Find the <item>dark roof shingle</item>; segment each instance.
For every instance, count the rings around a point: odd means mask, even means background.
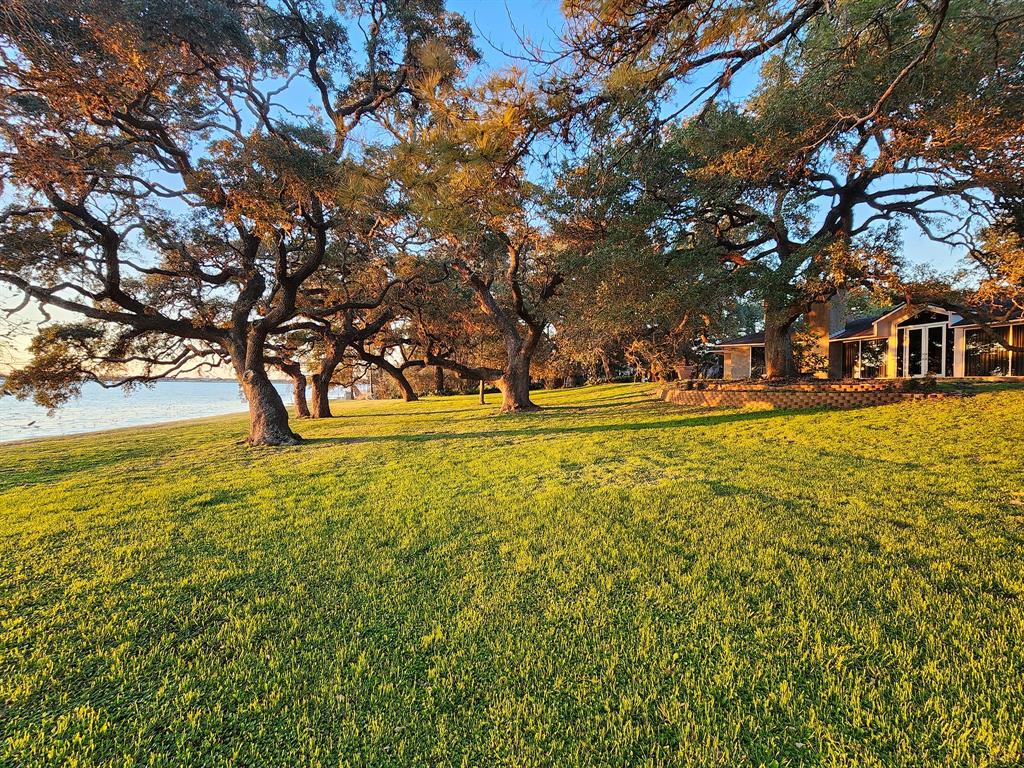
[[[765,341],[765,335],[763,331],[748,334],[728,339],[719,343],[718,346],[751,346],[764,345]]]
[[[844,330],[836,334],[831,335],[831,339],[835,340],[863,336],[868,336],[872,335],[874,322],[879,319],[882,315],[853,318],[847,322]]]
[[[832,335],[831,339],[842,339],[864,335],[871,335],[873,322],[878,319],[881,315],[876,316],[855,318],[847,322],[846,327],[840,333]],[[738,336],[720,342],[717,346],[756,346],[765,344],[765,336],[764,331]]]

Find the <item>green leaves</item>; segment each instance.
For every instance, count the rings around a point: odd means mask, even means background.
[[[105,337],[103,330],[93,325],[77,323],[52,325],[40,331],[33,340],[29,351],[32,355],[31,363],[13,372],[5,379],[5,390],[19,399],[32,398],[37,404],[50,409],[54,409],[70,400],[79,396],[82,384],[93,379],[89,369],[96,348],[102,348]]]

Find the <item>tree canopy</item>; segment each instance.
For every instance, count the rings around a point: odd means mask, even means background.
[[[607,73],[591,103],[611,103],[600,130],[617,132],[623,146],[601,139],[596,155],[607,154],[605,178],[621,174],[644,186],[630,201],[630,213],[648,217],[636,231],[665,252],[665,262],[687,261],[693,281],[708,286],[709,260],[737,279],[737,291],[752,291],[764,305],[768,374],[793,375],[791,327],[810,307],[848,285],[898,283],[901,227],[908,223],[939,242],[971,246],[982,228],[996,238],[999,190],[1020,189],[1023,39],[1019,4],[991,2],[896,3],[857,1],[830,4],[745,5],[666,2],[654,5],[569,3],[576,22],[575,53],[584,68]],[[665,115],[664,93],[685,84],[697,89],[700,111],[680,121]],[[756,85],[741,99],[730,99],[729,85],[739,70],[757,65]],[[617,196],[624,183],[617,180],[593,189],[598,195]],[[668,238],[654,236],[655,228],[672,230]]]
[[[340,16],[311,1],[116,4],[95,0],[70,17],[54,2],[18,2],[0,17],[3,180],[14,200],[0,215],[0,278],[30,299],[81,315],[83,323],[48,331],[49,339],[81,353],[61,356],[56,370],[46,366],[58,358],[41,356],[8,386],[35,391],[43,402],[56,402],[85,380],[103,381],[129,363],[137,370],[121,381],[146,381],[227,361],[251,405],[250,443],[295,442],[282,402],[267,375],[267,347],[300,313],[322,318],[350,307],[334,298],[350,275],[343,266],[331,268],[338,285],[311,305],[307,282],[352,246],[353,221],[387,214],[365,208],[379,185],[365,171],[357,129],[394,103],[413,98],[419,80],[432,77],[439,49],[456,61],[475,57],[466,23],[434,1],[411,2],[384,0],[346,4]],[[291,96],[299,88],[312,95],[315,105],[303,110]],[[350,35],[351,24],[363,25],[363,35]]]
[[[144,3],[86,0],[70,15],[58,0],[15,0],[0,11],[0,281],[21,296],[9,318],[31,302],[46,312],[24,364],[7,376],[6,391],[56,408],[89,382],[122,387],[192,372],[231,370],[249,403],[251,444],[298,442],[271,375],[284,374],[294,383],[297,416],[329,417],[329,387],[368,365],[385,371],[405,398],[417,396],[410,375],[427,368],[498,386],[506,412],[533,409],[529,386],[541,367],[549,378],[713,374],[707,350],[717,338],[764,327],[768,376],[795,376],[794,331],[813,305],[852,288],[951,303],[985,323],[1024,308],[1024,137],[1024,7],[1000,0],[850,0],[765,3],[676,0],[566,0],[562,46],[549,61],[481,71],[470,25],[438,0],[360,0],[332,5],[313,0],[164,0]],[[912,279],[902,244],[907,228],[965,253],[979,272],[969,287]]]

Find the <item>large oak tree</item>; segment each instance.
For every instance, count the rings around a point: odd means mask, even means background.
[[[0,10],[0,173],[9,203],[0,214],[0,280],[33,301],[83,320],[44,331],[52,343],[37,343],[37,359],[12,381],[16,392],[54,401],[75,391],[83,380],[145,381],[227,361],[249,401],[251,444],[289,444],[299,440],[268,374],[268,355],[302,310],[303,287],[319,269],[352,208],[359,205],[359,132],[380,110],[409,95],[431,68],[423,52],[445,50],[451,58],[472,55],[467,26],[438,0],[364,0],[329,8],[308,0],[211,0],[199,4],[178,0],[144,3],[86,0],[69,16],[66,4],[44,0],[17,0]]]
[[[465,377],[494,383],[503,393],[502,412],[515,412],[536,409],[530,398],[531,363],[549,323],[545,308],[563,280],[554,251],[557,246],[541,226],[536,211],[540,191],[528,178],[528,160],[532,144],[545,123],[532,91],[516,73],[497,75],[477,88],[431,83],[420,92],[420,105],[396,131],[402,140],[395,151],[392,173],[408,211],[411,228],[424,239],[418,254],[426,269],[449,275],[460,287],[449,295],[466,297],[477,308],[505,349],[500,364],[468,367],[426,340],[424,350],[427,365],[450,369]]]
[[[799,316],[846,284],[888,279],[896,268],[891,258],[898,249],[898,225],[909,221],[934,239],[961,244],[995,216],[990,191],[1020,177],[1024,113],[1021,63],[1024,45],[1019,5],[979,0],[896,3],[881,0],[851,0],[829,4],[706,4],[667,0],[639,11],[632,2],[570,4],[588,21],[574,29],[592,45],[576,52],[585,72],[605,71],[605,90],[591,101],[614,103],[618,113],[632,110],[622,97],[624,82],[641,91],[632,112],[642,112],[645,97],[661,98],[684,82],[695,89],[677,97],[680,110],[700,104],[700,111],[679,122],[663,108],[652,120],[627,122],[624,132],[647,153],[648,161],[667,170],[644,192],[665,203],[666,215],[688,223],[677,240],[664,244],[666,256],[693,260],[695,275],[706,274],[709,260],[734,277],[742,290],[753,289],[765,303],[766,365],[771,377],[795,373],[789,333]],[[729,84],[743,67],[758,68],[756,88],[733,104],[726,99]]]

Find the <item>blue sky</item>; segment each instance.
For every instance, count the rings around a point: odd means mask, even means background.
[[[514,28],[526,35],[535,43],[553,45],[556,41],[562,22],[559,3],[554,0],[510,0],[506,3],[502,0],[449,0],[448,7],[452,10],[460,13],[473,25],[479,40],[479,49],[484,58],[484,64],[493,67],[504,66],[512,61],[501,52],[520,50],[520,44]]]

